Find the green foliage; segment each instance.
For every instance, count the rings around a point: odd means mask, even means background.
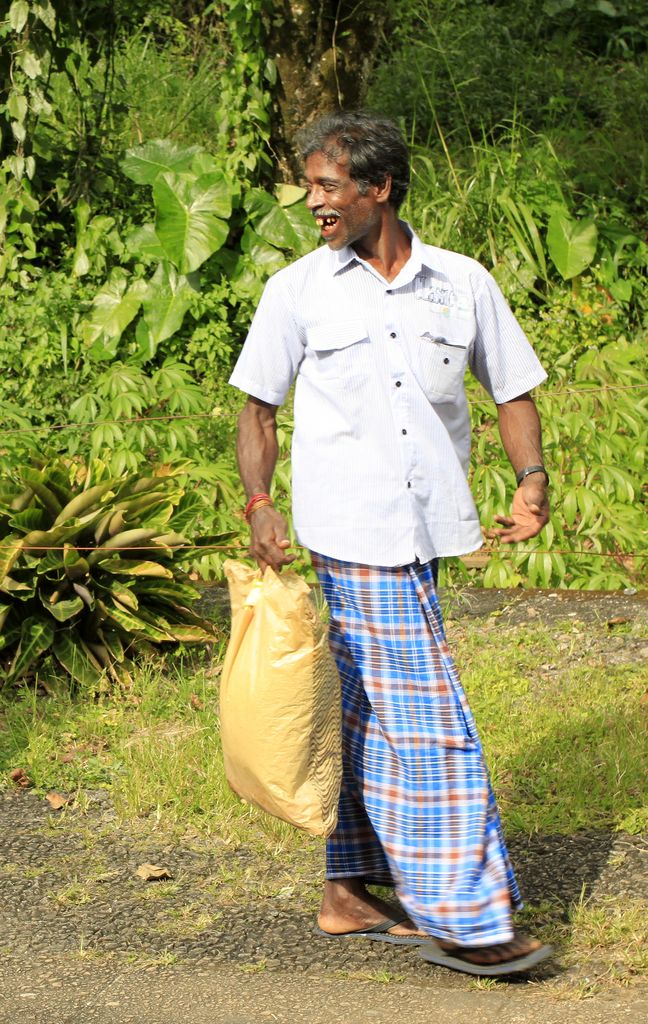
[[[622,337],[613,319],[620,311],[591,284],[587,292],[557,300],[535,320],[526,317],[524,325],[551,376],[537,396],[543,426],[545,457],[551,479],[552,519],[542,534],[523,545],[523,552],[492,549],[482,579],[485,586],[515,586],[523,582],[540,587],[564,586],[574,589],[612,589],[644,585],[647,569],[645,551],[645,509],[641,502],[647,455],[645,425],[648,403],[645,387],[645,344]],[[485,528],[491,526],[496,512],[504,512],[515,485],[511,470],[501,450],[492,403],[474,383],[469,385],[475,442],[473,457],[472,484]]]
[[[567,280],[577,277],[592,263],[597,250],[597,226],[592,220],[574,222],[563,212],[557,210],[552,213],[548,223],[546,243],[551,258],[562,277]]]
[[[239,548],[246,542],[232,441],[240,398],[225,383],[268,275],[317,245],[317,232],[296,185],[273,185],[272,122],[277,74],[263,35],[275,8],[264,0],[235,0],[205,5],[94,0],[90,5],[19,0],[6,6],[0,28],[0,362],[0,467],[7,472],[38,454],[103,460],[114,477],[158,462],[179,468],[184,485],[200,493],[195,526],[205,535],[235,534]],[[645,289],[648,255],[641,209],[645,189],[647,104],[646,17],[639,0],[576,4],[568,1],[417,0],[395,6],[389,45],[369,93],[374,105],[403,119],[414,149],[414,189],[404,213],[426,240],[473,255],[491,268],[551,374],[542,408],[554,494],[553,525],[523,553],[494,554],[480,582],[619,587],[644,579],[644,564],[629,553],[640,547],[643,392],[606,390],[638,383],[648,310]],[[493,425],[493,406],[474,388],[475,492],[487,526],[508,501],[514,484]],[[275,496],[284,512],[290,507],[289,409],[282,414]],[[185,561],[205,578],[220,573],[221,551],[206,548]]]
[[[578,190],[622,199],[635,210],[641,210],[645,196],[648,140],[645,129],[648,116],[648,18],[643,0],[619,0],[613,3],[531,0],[443,0],[408,0],[395,6],[392,28],[382,62],[370,86],[369,97],[373,106],[404,120],[420,144],[428,147],[444,140],[454,153],[468,145],[499,141],[513,122],[549,137],[561,160],[571,165]]]
[[[2,479],[0,495],[0,657],[5,681],[14,682],[33,673],[48,654],[73,678],[85,686],[99,686],[105,675],[118,680],[125,659],[144,645],[211,640],[211,629],[190,608],[199,593],[184,581],[174,559],[177,549],[188,542],[178,529],[186,530],[195,521],[196,501],[192,492],[181,485],[178,471],[161,470],[148,477],[138,474],[114,477],[99,459],[86,466],[57,459],[39,467],[21,466],[11,479]]]

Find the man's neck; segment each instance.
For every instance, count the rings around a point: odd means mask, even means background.
[[[411,254],[411,239],[400,224],[395,210],[390,207],[377,229],[353,244],[353,248],[360,258],[371,265],[387,282],[393,281],[398,275],[407,262]]]

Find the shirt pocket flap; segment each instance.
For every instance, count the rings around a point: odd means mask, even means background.
[[[363,321],[359,319],[350,319],[340,322],[329,322],[308,327],[306,331],[308,346],[313,350],[319,352],[333,351],[345,348],[367,338],[368,333]]]

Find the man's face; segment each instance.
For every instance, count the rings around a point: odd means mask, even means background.
[[[324,239],[331,249],[338,250],[363,239],[381,224],[381,204],[376,199],[377,189],[372,185],[363,196],[349,174],[347,156],[342,157],[340,162],[329,159],[323,152],[316,152],[306,159],[305,172],[307,192],[306,206],[314,216]]]

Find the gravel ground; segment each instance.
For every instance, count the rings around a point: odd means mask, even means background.
[[[28,792],[5,793],[0,800],[0,871],[3,896],[0,912],[0,949],[20,957],[93,951],[98,954],[119,953],[146,960],[175,957],[183,961],[280,967],[298,971],[387,971],[418,978],[430,970],[401,948],[363,941],[326,941],[313,936],[313,913],[299,909],[290,893],[252,898],[241,906],[219,896],[217,880],[223,868],[245,870],[254,860],[247,850],[234,850],[214,837],[173,845],[130,829],[116,829],[109,801],[103,792],[88,794],[89,804],[82,814],[72,810],[57,818],[43,798]],[[509,845],[523,891],[530,904],[546,900],[566,905],[580,897],[582,890],[596,897],[624,895],[648,899],[648,837],[589,830],[573,836],[513,838]],[[144,862],[166,867],[173,881],[143,881],[135,872]],[[322,872],[318,854],[307,851],[299,873],[311,864],[314,878]],[[465,978],[448,974],[447,983],[464,985]],[[554,967],[542,967],[537,976],[552,977]]]

